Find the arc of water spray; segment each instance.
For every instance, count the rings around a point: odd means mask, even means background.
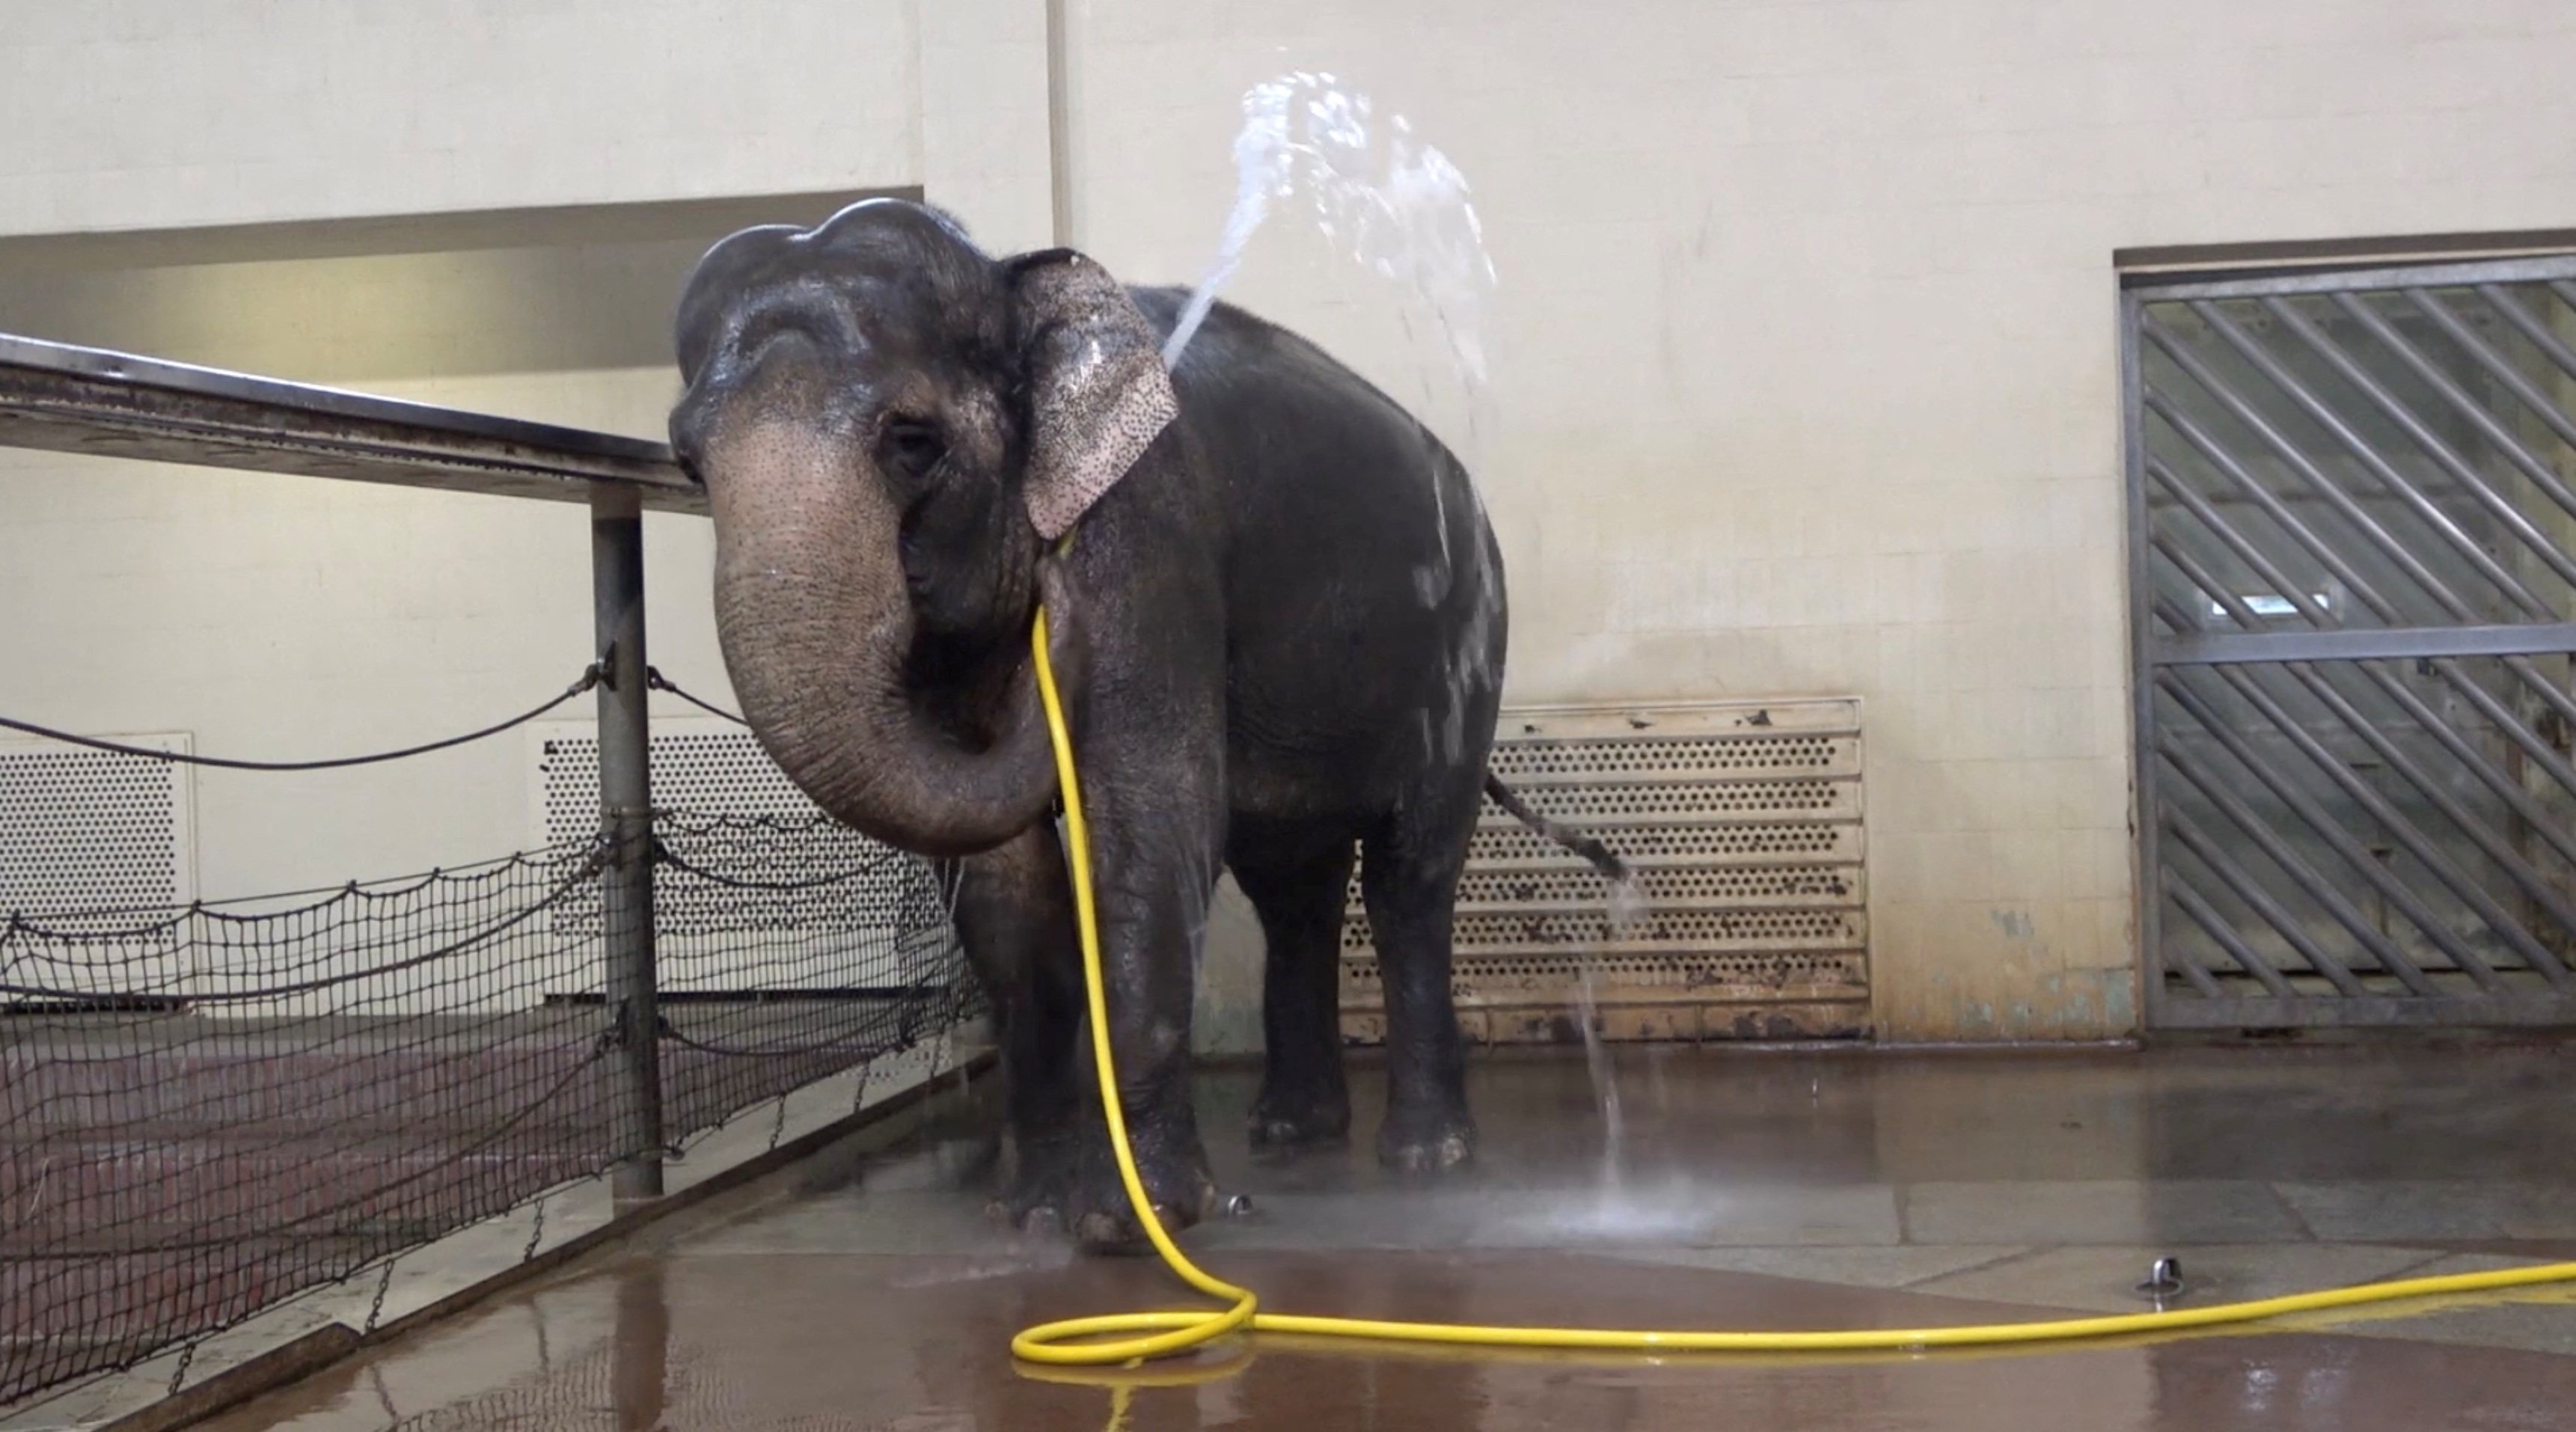
[[[1305,194],[1320,233],[1351,260],[1427,301],[1453,367],[1472,395],[1487,377],[1479,309],[1497,280],[1464,174],[1439,148],[1420,142],[1401,113],[1379,120],[1370,97],[1347,88],[1333,74],[1296,71],[1250,88],[1242,101],[1244,120],[1232,147],[1237,191],[1214,259],[1184,306],[1161,355],[1168,369],[1176,365],[1223,289],[1240,269],[1248,244],[1277,208]],[[1433,485],[1433,518],[1440,559],[1426,601],[1446,592],[1453,569],[1444,484]],[[1483,509],[1471,471],[1467,478],[1468,499]],[[1472,399],[1467,416],[1471,440],[1477,423]]]
[[[1368,96],[1345,89],[1333,74],[1298,71],[1255,86],[1243,98],[1244,121],[1232,148],[1238,189],[1213,263],[1193,291],[1162,352],[1167,366],[1175,365],[1222,289],[1238,271],[1247,245],[1278,205],[1295,199],[1303,187],[1322,233],[1370,271],[1422,291],[1438,315],[1454,360],[1472,382],[1482,382],[1487,368],[1473,312],[1497,280],[1464,175],[1441,150],[1416,140],[1409,120],[1396,114],[1379,124]]]
[[[1453,368],[1472,394],[1487,378],[1480,309],[1497,280],[1464,174],[1439,148],[1420,142],[1402,114],[1378,118],[1371,100],[1328,73],[1295,72],[1255,86],[1243,96],[1243,122],[1231,149],[1237,188],[1214,258],[1185,305],[1161,353],[1167,368],[1175,367],[1223,289],[1241,268],[1249,243],[1274,213],[1304,195],[1322,237],[1359,265],[1426,300]],[[1576,994],[1590,1072],[1604,1110],[1604,1191],[1617,1190],[1624,1122],[1615,1075],[1599,1026],[1596,953],[1586,953]],[[1452,568],[1443,484],[1433,484],[1440,562],[1423,594],[1427,604],[1446,592]],[[1611,939],[1626,937],[1645,904],[1634,884],[1622,880],[1612,891],[1608,929]],[[1466,479],[1470,500],[1482,504],[1471,472]],[[1453,686],[1474,674],[1453,668]],[[1410,317],[1401,314],[1408,339],[1414,332]]]

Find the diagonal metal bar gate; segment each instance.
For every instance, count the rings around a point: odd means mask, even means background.
[[[2123,295],[2147,1010],[2155,1027],[2576,1024],[2576,693],[2576,256],[2143,284]]]

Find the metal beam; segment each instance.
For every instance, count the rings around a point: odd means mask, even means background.
[[[2151,643],[2150,660],[2153,665],[2203,665],[2327,660],[2422,659],[2576,653],[2576,622],[2430,628],[2293,630],[2270,633],[2214,633],[2161,638]]]
[[[647,440],[463,411],[39,340],[0,334],[0,445],[131,459],[274,472],[557,501],[588,502],[594,486],[632,491],[646,510],[704,513],[704,494],[681,473],[665,445]]]
[[[2561,254],[2536,257],[2443,264],[2419,264],[2308,273],[2276,273],[2257,276],[2142,283],[2130,290],[2142,301],[2151,302],[2190,299],[2222,299],[2310,293],[2356,292],[2424,287],[2467,286],[2483,283],[2530,282],[2576,277],[2576,255]]]
[[[2410,995],[2316,996],[2248,996],[2172,1000],[2165,1005],[2163,1027],[2167,1029],[2207,1029],[2371,1027],[2517,1028],[2576,1024],[2576,997],[2542,991],[2501,995],[2466,993],[2429,998]]]

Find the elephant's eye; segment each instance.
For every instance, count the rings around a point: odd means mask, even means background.
[[[897,418],[886,425],[881,443],[883,459],[914,477],[925,477],[944,458],[947,448],[939,430],[934,424],[916,419]]]

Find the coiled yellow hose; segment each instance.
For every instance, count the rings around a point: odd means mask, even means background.
[[[1263,1313],[1253,1292],[1205,1273],[1182,1252],[1159,1221],[1135,1165],[1115,1076],[1089,858],[1089,846],[1071,740],[1049,660],[1047,619],[1041,609],[1033,635],[1035,665],[1059,774],[1087,997],[1094,1065],[1113,1151],[1132,1211],[1164,1263],[1188,1286],[1227,1305],[1215,1310],[1119,1313],[1060,1320],[1024,1329],[1011,1342],[1014,1355],[1030,1363],[1081,1366],[1128,1364],[1182,1353],[1241,1330],[1394,1342],[1574,1350],[1734,1352],[1893,1351],[2060,1342],[2251,1323],[2299,1313],[2412,1299],[2576,1281],[2576,1262],[2404,1280],[2193,1308],[2012,1323],[1901,1329],[1798,1331],[1637,1330],[1448,1324]]]

